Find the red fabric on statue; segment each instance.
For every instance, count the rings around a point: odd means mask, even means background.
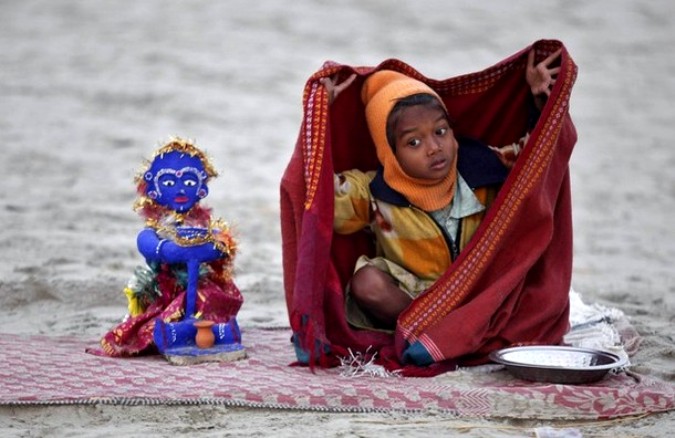
[[[527,144],[474,237],[450,268],[431,288],[418,297],[400,317],[395,335],[350,328],[345,319],[344,290],[352,275],[355,261],[362,254],[374,255],[372,243],[366,233],[344,236],[333,234],[333,173],[353,168],[372,170],[378,166],[360,98],[361,84],[370,73],[384,69],[395,70],[429,84],[443,98],[458,135],[476,138],[491,146],[515,143],[527,128],[529,91],[524,75],[530,46],[482,72],[441,80],[430,80],[399,60],[388,60],[376,67],[353,67],[329,63],[307,80],[303,99],[304,117],[295,150],[281,182],[281,216],[285,296],[297,345],[325,364],[335,363],[330,358],[350,350],[378,352],[389,369],[401,367],[404,353],[411,345],[421,345],[437,363],[428,369],[405,368],[410,374],[427,375],[446,370],[451,363],[483,363],[489,351],[513,344],[532,343],[558,344],[568,328],[569,293],[572,264],[572,226],[568,163],[577,136],[568,112],[569,100],[578,69],[560,41],[542,40],[534,44],[537,62],[562,47],[558,79]],[[329,108],[326,91],[318,80],[336,75],[343,79],[356,72],[357,79]]]
[[[153,331],[157,317],[166,322],[177,322],[184,317],[186,292],[184,287],[180,285],[171,273],[168,265],[163,265],[163,269],[158,275],[158,284],[162,293],[143,313],[130,317],[105,334],[101,340],[101,352],[90,348],[89,353],[119,357],[133,356],[140,354],[153,354],[157,352],[153,337]],[[200,314],[202,319],[212,321],[216,323],[224,323],[237,314],[243,302],[243,298],[238,288],[232,280],[225,280],[211,273],[200,278],[196,303],[196,311]]]

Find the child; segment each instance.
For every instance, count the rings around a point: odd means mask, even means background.
[[[335,204],[334,231],[340,234],[350,234],[368,227],[375,235],[378,257],[360,256],[348,289],[346,302],[348,322],[355,327],[389,331],[394,329],[399,315],[415,298],[437,280],[465,247],[478,227],[521,148],[527,140],[527,135],[517,144],[502,148],[486,148],[472,140],[455,136],[446,108],[438,94],[425,84],[394,71],[381,70],[367,78],[361,92],[369,128],[381,167],[376,171],[366,172],[351,170],[335,175]],[[541,109],[555,81],[558,68],[550,68],[560,55],[560,49],[535,66],[533,50],[529,55],[526,77],[537,108]],[[339,85],[332,79],[323,80],[331,102],[355,80],[354,75]],[[464,162],[480,155],[481,172],[474,172],[475,167]],[[475,151],[458,157],[460,146],[467,151]],[[492,149],[494,156],[485,156]]]

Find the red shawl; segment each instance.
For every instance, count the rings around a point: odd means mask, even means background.
[[[572,221],[568,163],[577,135],[568,111],[570,96],[578,69],[560,41],[541,40],[486,70],[444,80],[431,80],[399,60],[388,60],[375,67],[352,67],[328,62],[306,82],[303,99],[304,116],[295,149],[281,182],[281,218],[285,296],[299,360],[329,365],[348,350],[377,352],[388,368],[406,367],[410,374],[433,374],[459,363],[484,363],[491,351],[510,345],[535,343],[558,344],[567,330],[572,263]],[[529,89],[524,77],[529,49],[536,48],[536,63],[562,46],[561,69],[557,81],[528,142],[473,239],[444,275],[400,314],[395,335],[350,328],[345,319],[344,292],[359,254],[373,254],[372,242],[365,233],[344,236],[333,234],[333,173],[353,168],[375,169],[378,163],[365,118],[359,90],[366,76],[379,69],[397,70],[428,84],[443,98],[459,135],[477,138],[490,145],[505,145],[515,142],[527,129]],[[358,78],[329,108],[325,89],[318,80],[338,74],[341,80],[356,72]],[[417,368],[431,361],[431,367]]]

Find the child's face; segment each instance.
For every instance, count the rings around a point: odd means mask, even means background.
[[[394,129],[395,147],[395,155],[403,171],[411,177],[423,179],[437,180],[446,177],[451,169],[457,152],[458,145],[444,112],[437,107],[425,105],[417,105],[402,109]]]

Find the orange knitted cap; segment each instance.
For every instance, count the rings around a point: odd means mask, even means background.
[[[431,94],[446,108],[441,98],[433,89],[424,83],[409,77],[401,73],[389,70],[382,70],[374,73],[366,79],[361,91],[362,100],[365,106],[366,118],[371,136],[375,146],[378,159],[384,168],[384,178],[388,185],[405,196],[410,202],[427,211],[433,211],[444,207],[450,203],[454,194],[454,186],[456,179],[456,165],[453,166],[447,177],[439,181],[414,178],[407,175],[400,166],[387,137],[387,123],[388,117],[394,107],[399,100],[417,94]]]

